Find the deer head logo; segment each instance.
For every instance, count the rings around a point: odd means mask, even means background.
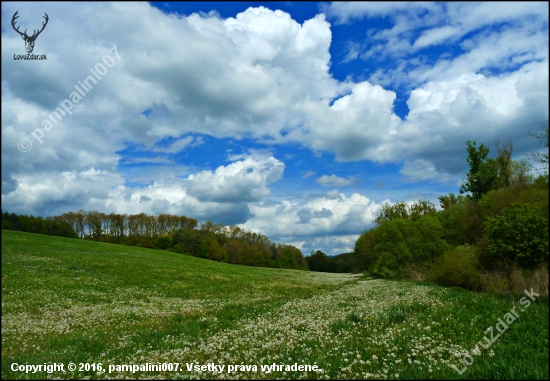
[[[16,11],[12,19],[11,23],[14,30],[20,34],[22,39],[24,39],[25,43],[25,47],[28,53],[32,53],[34,47],[35,41],[40,34],[44,29],[48,22],[49,18],[46,12],[44,17],[45,21],[42,27],[39,31],[35,30],[31,37],[26,34],[27,30],[23,33],[19,31],[19,29],[15,24],[18,17],[18,11]]]

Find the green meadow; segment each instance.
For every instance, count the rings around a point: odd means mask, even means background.
[[[342,379],[548,379],[548,333],[549,321],[548,298],[536,296],[537,290],[529,296],[504,297],[414,282],[401,282],[370,278],[363,275],[334,274],[232,265],[164,251],[2,230],[2,379],[11,379]],[[134,372],[118,366],[151,364],[171,369],[138,369]],[[48,373],[43,365],[62,364],[64,369]],[[42,365],[40,371],[24,373],[24,365]],[[78,368],[73,371],[66,369],[73,362]]]

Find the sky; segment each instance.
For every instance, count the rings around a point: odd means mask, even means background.
[[[271,241],[296,245],[306,256],[314,249],[333,255],[351,251],[359,235],[371,227],[382,204],[423,199],[439,205],[437,196],[457,192],[468,170],[465,141],[472,140],[489,146],[493,157],[497,140],[513,140],[515,161],[541,148],[529,132],[540,132],[540,125],[548,125],[548,2],[425,3],[393,2],[280,3],[274,2],[99,3],[60,3],[2,2],[2,209],[13,213],[49,216],[81,209],[120,213],[176,214],[240,227],[266,235]],[[37,37],[32,54],[46,59],[27,60],[26,43],[10,24],[17,10],[16,27],[30,35],[40,30],[48,14],[48,23]]]

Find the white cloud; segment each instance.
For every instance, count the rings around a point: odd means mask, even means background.
[[[347,186],[355,183],[356,181],[355,177],[349,176],[348,179],[347,179],[339,177],[333,174],[329,176],[325,175],[322,176],[316,180],[317,184],[318,184],[325,187],[336,187]]]
[[[514,151],[520,155],[534,146],[526,132],[548,122],[548,3],[449,3],[334,3],[324,8],[330,20],[349,22],[362,17],[387,16],[391,24],[387,30],[366,31],[367,40],[351,45],[346,59],[390,59],[394,66],[371,73],[368,82],[337,81],[330,73],[331,26],[322,14],[299,24],[286,13],[257,6],[226,20],[215,14],[167,15],[146,3],[94,3],[72,4],[44,3],[40,9],[32,4],[3,3],[3,24],[8,25],[16,9],[29,20],[41,19],[43,11],[57,16],[37,42],[36,54],[47,53],[49,59],[39,64],[13,60],[13,53],[25,50],[17,33],[2,34],[2,202],[17,212],[49,215],[82,208],[129,213],[175,213],[227,223],[240,223],[290,241],[313,246],[318,233],[327,237],[352,237],[369,225],[378,206],[359,193],[345,199],[335,189],[322,197],[302,204],[289,201],[269,204],[270,187],[282,178],[285,167],[269,150],[226,154],[230,163],[216,169],[192,168],[176,162],[176,155],[204,142],[200,134],[278,144],[298,143],[316,152],[333,152],[339,161],[368,160],[380,163],[404,163],[401,172],[409,181],[454,179],[465,167],[464,142],[469,139],[492,144],[496,136],[514,139]],[[43,135],[43,145],[33,139],[33,149],[25,154],[17,149],[18,140],[32,133],[109,51],[116,44],[121,59],[61,121]],[[426,59],[418,48],[456,41],[464,54]],[[393,112],[397,93],[387,88],[404,85],[409,91],[409,115],[403,121]],[[339,187],[352,184],[355,179],[324,175],[316,181],[322,186]],[[158,154],[151,158],[126,153],[129,147]],[[305,179],[323,170],[302,169]],[[345,238],[334,238],[333,247],[345,247]],[[152,164],[129,170],[120,164]],[[129,186],[127,182],[140,182],[140,186]]]
[[[370,226],[380,206],[361,194],[355,193],[348,198],[341,192],[336,198],[330,197],[317,197],[304,204],[300,204],[295,202],[283,201],[279,203],[255,203],[250,205],[250,209],[253,216],[245,223],[241,225],[243,228],[260,231],[277,242],[300,241],[307,252],[313,248],[318,249],[319,237],[325,237],[326,242],[332,241],[336,250],[341,250],[343,240],[347,243],[344,251],[350,251],[354,244],[347,237],[355,237],[368,226]]]
[[[316,174],[316,172],[314,171],[307,171],[302,173],[302,178],[304,178],[304,179],[312,176]]]
[[[462,44],[468,44],[468,52],[452,59],[442,59],[437,61],[433,67],[428,69],[420,68],[411,71],[409,76],[418,81],[439,81],[457,77],[466,73],[477,73],[485,69],[498,69],[507,71],[512,67],[524,64],[533,61],[542,61],[548,59],[548,37],[546,33],[533,34],[527,30],[515,30],[511,29],[503,32],[492,33],[467,40]]]
[[[168,147],[161,148],[159,147],[155,147],[154,152],[177,153],[182,151],[187,147],[191,145],[195,142],[196,143],[194,138],[190,136],[188,136],[181,139],[175,141]],[[201,141],[199,141],[198,144],[201,144]]]
[[[441,43],[450,38],[459,35],[461,31],[460,28],[453,27],[448,25],[441,27],[435,28],[424,31],[420,37],[415,41],[412,47],[415,48],[421,48],[432,45],[436,44]]]
[[[402,13],[412,15],[430,10],[435,12],[440,10],[440,6],[435,3],[395,2],[333,2],[329,5],[325,5],[323,9],[328,16],[336,19],[338,23],[347,23],[353,20],[360,19],[366,17],[384,16]]]
[[[465,140],[475,140],[486,143],[494,153],[494,145],[497,137],[514,140],[514,151],[520,155],[529,150],[533,143],[527,133],[539,125],[547,123],[548,117],[548,108],[542,104],[548,100],[548,89],[546,85],[548,78],[547,63],[527,65],[523,70],[490,78],[480,74],[466,73],[453,79],[430,82],[424,86],[412,91],[408,103],[410,110],[409,114],[398,130],[389,150],[408,160],[401,172],[412,178],[436,178],[447,179],[445,174],[456,175],[462,172],[465,165]],[[420,174],[422,168],[426,169],[425,174]]]
[[[409,180],[414,182],[419,181],[431,179],[435,179],[441,182],[448,181],[451,177],[446,172],[442,172],[438,171],[435,165],[431,162],[427,160],[421,159],[411,160],[406,160],[403,166],[399,172],[406,176]]]
[[[490,67],[508,70],[517,70],[515,65],[537,60],[543,60],[548,58],[548,3],[541,2],[505,3],[466,3],[462,2],[438,3],[355,3],[335,2],[323,8],[330,19],[343,23],[349,23],[364,18],[385,17],[391,25],[386,29],[373,29],[368,32],[365,40],[347,42],[349,48],[347,54],[348,60],[360,57],[371,65],[375,62],[380,62],[384,69],[373,70],[368,76],[376,84],[398,86],[409,91],[428,81],[447,79],[469,70],[477,73]],[[449,49],[431,50],[425,56],[421,48],[443,44],[447,47],[452,47],[453,57],[458,53],[459,57],[449,61]]]
[[[307,111],[309,116],[302,129],[297,129],[288,134],[288,138],[299,141],[317,150],[335,152],[338,160],[344,161],[365,159],[376,160],[385,160],[389,154],[380,149],[380,144],[386,142],[399,122],[399,118],[392,111],[396,93],[384,89],[380,86],[374,86],[366,81],[354,85],[351,89],[351,93],[336,100],[330,108],[323,105],[310,105]]]
[[[353,251],[356,242],[359,237],[359,234],[352,234],[350,235],[328,236],[322,236],[307,240],[303,242],[303,255],[309,255],[313,249],[315,251],[321,248],[325,250],[325,254],[330,255],[337,255],[339,254]]]
[[[191,175],[186,179],[190,182],[186,190],[189,195],[201,201],[230,202],[247,202],[260,201],[269,195],[268,185],[281,179],[285,167],[284,163],[272,157],[258,162],[250,158],[233,163],[227,166],[220,166],[214,172],[210,171],[205,171]]]
[[[15,176],[18,186],[18,191],[3,195],[3,202],[25,213],[58,214],[68,210],[87,209],[97,209],[101,211],[125,213],[170,213],[181,214],[204,219],[212,219],[218,222],[236,223],[245,221],[249,216],[247,202],[262,201],[269,195],[268,185],[281,179],[285,164],[272,157],[262,160],[255,160],[250,158],[217,168],[214,172],[207,170],[189,175],[186,179],[168,175],[150,185],[141,187],[126,187],[122,176],[92,167],[86,170]],[[144,197],[152,202],[143,204]]]
[[[338,198],[340,194],[337,189],[334,189],[326,193],[326,197],[330,199],[334,199]]]
[[[177,163],[173,160],[166,157],[159,156],[157,157],[140,157],[127,160],[124,161],[124,164],[139,164],[144,163],[159,164],[163,164],[172,165]]]

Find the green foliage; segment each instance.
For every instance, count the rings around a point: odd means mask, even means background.
[[[483,143],[478,148],[475,141],[467,141],[467,159],[470,169],[460,189],[461,195],[450,194],[438,197],[441,209],[437,212],[431,203],[419,201],[410,206],[404,202],[383,205],[375,220],[376,226],[360,235],[354,246],[355,271],[366,271],[372,275],[391,278],[423,279],[426,274],[428,279],[444,286],[455,286],[478,290],[499,289],[497,282],[491,280],[512,275],[520,269],[531,271],[548,262],[549,241],[548,226],[548,178],[547,173],[534,178],[528,162],[512,160],[512,140],[502,143],[498,140],[496,159],[488,158],[489,150]],[[544,146],[548,148],[548,128],[543,128],[543,134],[534,134]],[[548,167],[548,155],[537,153],[534,158]],[[523,283],[517,280],[515,289],[521,288]]]
[[[167,237],[160,237],[156,239],[155,247],[156,249],[165,250],[173,247],[173,244],[171,239]]]
[[[495,189],[490,191],[483,195],[477,204],[484,218],[493,217],[500,215],[505,208],[509,207],[512,202],[517,202],[518,198],[518,194],[512,188],[504,188]]]
[[[36,217],[32,216],[19,216],[20,220],[23,226],[24,231],[32,233],[43,234],[47,234],[46,226],[43,217]]]
[[[548,194],[549,184],[549,180],[548,176],[539,175],[534,181],[533,184],[536,189],[538,189],[546,191]]]
[[[299,269],[308,269],[308,262],[303,256],[299,249],[291,245],[283,244],[278,244],[275,255],[275,260],[279,263],[281,267]]]
[[[57,221],[50,217],[46,218],[22,215],[18,215],[14,213],[10,213],[2,211],[2,229],[23,231],[33,233],[51,235],[72,238],[77,238],[78,236],[70,224],[64,221]]]
[[[197,255],[199,257],[217,261],[221,261],[223,257],[221,247],[213,234],[205,234],[199,241]]]
[[[401,202],[393,204],[384,204],[378,212],[377,218],[373,221],[378,225],[385,221],[388,221],[396,219],[415,220],[426,214],[431,213],[436,211],[434,204],[426,200],[419,200],[409,205],[405,202]]]
[[[451,193],[447,196],[439,196],[438,198],[440,202],[440,205],[441,209],[445,211],[449,209],[455,205],[464,205],[467,199],[466,197],[461,195],[455,196],[455,193]]]
[[[172,233],[172,240],[174,247],[178,247],[177,252],[193,255],[197,255],[197,242],[196,231],[192,229],[179,229]]]
[[[510,178],[510,187],[517,190],[522,190],[526,189],[529,185],[533,183],[534,179],[533,175],[530,173],[531,169],[530,165],[526,161],[522,160],[518,162],[514,161],[510,164],[511,171]]]
[[[541,126],[542,132],[537,134],[538,133],[530,133],[528,134],[538,139],[541,147],[547,149],[540,152],[535,152],[527,155],[532,158],[537,162],[542,165],[535,170],[541,170],[546,173],[546,177],[548,178],[549,158],[548,147],[549,149],[549,130],[548,126]]]
[[[329,267],[331,272],[342,273],[350,273],[354,271],[355,265],[355,257],[353,252],[348,253],[343,253],[329,258]]]
[[[354,253],[356,264],[356,270],[366,270],[375,275],[386,277],[402,277],[413,266],[420,266],[425,262],[438,256],[450,247],[445,238],[445,229],[437,214],[432,212],[421,216],[415,220],[396,219],[383,221],[380,225],[362,234],[356,242]]]
[[[424,262],[436,257],[451,247],[444,238],[444,234],[445,234],[443,226],[438,218],[435,214],[429,214],[421,217],[414,225],[415,232],[413,237],[408,240],[407,244],[410,249],[414,259],[416,261]]]
[[[23,226],[18,215],[14,213],[10,213],[2,211],[2,220],[7,222],[6,225],[7,226],[11,226],[11,230],[23,231]],[[7,224],[8,222],[10,224],[8,225]],[[4,227],[1,228],[4,229]]]
[[[151,238],[145,238],[139,245],[139,246],[145,248],[154,249],[156,248],[155,243],[155,241]]]
[[[458,246],[444,253],[441,257],[434,260],[429,269],[427,276],[427,280],[432,281],[439,285],[451,287],[460,287],[472,290],[478,290],[481,284],[480,275],[477,267],[478,265],[476,257],[476,248],[472,246]]]
[[[252,245],[248,242],[244,241],[243,244],[244,251],[243,252],[243,264],[250,266],[261,266],[261,261],[260,252],[257,246]],[[286,257],[281,257],[281,267],[292,268],[293,264],[286,261]]]
[[[174,252],[181,254],[189,254],[186,250],[186,248],[184,244],[183,243],[179,243],[175,245],[174,246]]]
[[[548,261],[549,240],[548,227],[548,203],[540,203],[526,203],[516,204],[504,210],[500,216],[494,218],[489,217],[485,225],[488,241],[488,248],[495,261],[505,264],[516,264],[523,268],[533,268],[544,262]]]
[[[460,191],[461,194],[469,192],[474,200],[479,200],[483,194],[496,187],[497,186],[498,170],[498,165],[496,160],[487,157],[489,153],[489,148],[482,143],[477,149],[476,146],[476,141],[466,141],[468,155],[467,159],[470,169],[466,177],[466,182],[461,186]]]
[[[327,255],[318,249],[317,251],[306,258],[311,271],[328,272],[330,271],[329,263],[329,259]]]
[[[243,263],[243,259],[242,254],[244,250],[244,249],[241,243],[237,240],[230,240],[227,245],[227,248],[228,262],[234,264],[241,264]]]
[[[452,205],[447,209],[440,212],[437,216],[443,227],[444,234],[443,238],[450,244],[454,246],[466,244],[473,245],[482,236],[483,230],[483,223],[484,217],[478,203],[472,200],[468,200],[463,203]]]
[[[2,219],[2,224],[1,228],[4,230],[15,230],[13,226],[8,220],[4,219]]]
[[[47,219],[45,221],[47,233],[49,235],[64,237],[73,238],[78,238],[78,236],[71,226],[67,222],[63,221],[59,222],[53,220]]]
[[[355,244],[354,250],[355,262],[355,270],[360,271],[364,271],[370,268],[378,259],[379,255],[376,253],[374,253],[374,247],[381,241],[381,237],[379,233],[379,229],[376,228],[363,232],[358,239]]]
[[[374,275],[386,278],[398,278],[401,274],[401,270],[404,269],[406,264],[410,262],[410,253],[405,244],[401,243],[386,245],[390,247],[391,251],[385,251],[378,247],[377,246],[379,256],[375,264],[368,271]]]

